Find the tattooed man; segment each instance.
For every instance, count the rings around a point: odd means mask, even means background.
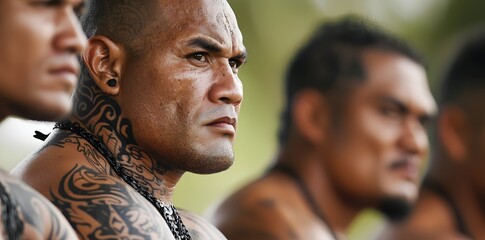
[[[206,0],[192,1],[170,0],[105,0],[90,2],[81,23],[89,39],[87,48],[83,54],[83,64],[80,82],[74,97],[74,112],[69,120],[60,122],[42,150],[17,169],[15,173],[53,201],[62,211],[82,239],[214,239],[225,238],[215,228],[197,216],[173,208],[172,197],[175,186],[186,171],[205,174],[218,172],[226,169],[233,163],[233,146],[238,114],[242,100],[242,84],[238,77],[238,68],[244,63],[246,54],[234,14],[226,0]]]
[[[82,32],[76,14],[83,6],[84,0],[37,1],[15,0],[1,0],[0,5],[0,32],[2,41],[0,45],[0,121],[11,115],[37,120],[54,120],[65,116],[71,108],[69,99],[75,85],[79,71],[79,65],[75,55],[80,53],[86,44],[86,38]],[[76,239],[76,234],[62,215],[48,200],[27,185],[3,172],[0,172],[0,239]],[[44,169],[43,174],[49,174]]]
[[[212,220],[229,239],[290,239],[315,240],[345,238],[346,229],[359,212],[365,208],[385,206],[390,202],[407,204],[416,198],[419,179],[419,167],[428,150],[428,142],[424,123],[434,111],[435,104],[428,87],[426,73],[416,54],[405,44],[359,18],[350,17],[322,25],[311,39],[300,51],[290,65],[286,80],[287,102],[282,126],[281,147],[276,159],[276,164],[264,176],[237,192],[220,205]]]

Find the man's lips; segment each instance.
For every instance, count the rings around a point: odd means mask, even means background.
[[[73,74],[78,75],[80,71],[80,66],[78,61],[75,56],[68,55],[64,55],[62,56],[57,56],[51,59],[49,63],[49,71],[54,73],[57,72],[69,72]]]
[[[390,168],[392,171],[397,173],[401,176],[410,181],[417,181],[419,178],[420,171],[418,161],[417,161],[413,158],[404,158],[394,161],[390,164]]]
[[[52,60],[49,67],[48,73],[54,78],[51,86],[55,86],[56,89],[60,89],[71,92],[76,83],[80,70],[79,64],[75,57],[60,57]]]
[[[228,116],[225,116],[212,121],[205,125],[206,126],[214,128],[224,134],[235,135],[236,126],[237,124],[237,120],[236,118],[232,118]]]

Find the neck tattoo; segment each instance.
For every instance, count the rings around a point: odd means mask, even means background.
[[[319,207],[312,195],[310,191],[296,171],[287,166],[279,164],[272,168],[273,171],[278,171],[284,174],[289,177],[295,182],[302,193],[303,197],[306,202],[310,207],[318,218],[327,225],[328,228],[331,236],[336,240],[338,239],[336,234],[333,230],[323,212]]]
[[[70,131],[80,136],[86,140],[104,156],[116,174],[122,178],[122,179],[139,193],[155,207],[162,216],[169,227],[176,240],[190,240],[191,238],[176,209],[172,204],[166,204],[155,197],[149,192],[148,188],[141,185],[132,177],[124,173],[127,172],[126,171],[104,144],[95,136],[88,132],[77,123],[73,123],[67,120],[62,122],[56,123],[54,129],[58,128],[58,129]]]

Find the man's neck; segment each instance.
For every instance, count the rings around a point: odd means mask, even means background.
[[[106,169],[106,172],[111,174],[131,176],[138,184],[147,189],[150,194],[163,202],[168,204],[172,202],[173,190],[184,172],[172,170],[164,166],[137,145],[129,135],[123,134],[117,129],[110,128],[104,121],[97,121],[82,122],[76,118],[70,118],[72,122],[80,123],[82,127],[104,144],[115,159],[123,168],[123,173],[116,172],[112,164],[100,164],[103,165],[109,165],[111,169]],[[110,161],[109,157],[103,155],[104,159],[109,163]]]
[[[336,235],[341,237],[344,236],[351,223],[357,215],[362,209],[354,206],[350,206],[340,198],[340,194],[335,191],[335,189],[330,182],[327,175],[323,170],[324,169],[321,165],[321,159],[310,151],[306,150],[300,151],[306,148],[297,148],[292,146],[285,149],[279,154],[279,163],[286,165],[295,170],[302,180],[304,185],[307,187],[317,206],[316,206],[324,216],[327,225]],[[306,199],[307,203],[308,205],[308,199]]]
[[[165,203],[171,203],[174,188],[184,172],[169,168],[162,163],[160,159],[156,159],[140,147],[134,137],[130,120],[125,117],[119,104],[112,98],[104,94],[91,82],[81,79],[81,84],[90,86],[80,87],[74,98],[74,112],[71,121],[80,123],[83,128],[93,135],[104,144],[124,170],[124,173],[116,173],[118,176],[122,174],[131,176],[136,182],[147,189],[148,193]],[[109,172],[113,173],[115,169],[111,169]]]

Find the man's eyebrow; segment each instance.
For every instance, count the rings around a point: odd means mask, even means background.
[[[205,49],[206,51],[219,53],[222,52],[222,46],[216,42],[212,40],[210,40],[206,38],[201,37],[198,37],[191,39],[188,41],[188,45],[194,47],[199,47]]]
[[[188,42],[188,46],[195,47],[199,47],[209,52],[214,52],[219,53],[223,51],[223,47],[217,42],[211,39],[209,39],[202,37],[196,37],[194,38],[189,40]],[[245,49],[235,56],[233,58],[237,59],[241,59],[245,60],[246,59],[248,54],[247,53],[246,49]]]
[[[382,101],[390,103],[398,107],[400,112],[404,113],[408,113],[409,112],[409,108],[401,101],[393,97],[387,96],[385,96],[381,98]],[[420,122],[424,123],[428,122],[435,117],[435,113],[431,112],[422,112],[424,113],[420,113],[418,117],[420,121]]]
[[[246,60],[248,55],[246,50],[244,50],[240,53],[238,54],[233,58],[240,59]]]
[[[85,2],[88,0],[65,0],[62,2],[67,3],[69,3],[74,5],[75,6],[83,6],[88,3]]]

